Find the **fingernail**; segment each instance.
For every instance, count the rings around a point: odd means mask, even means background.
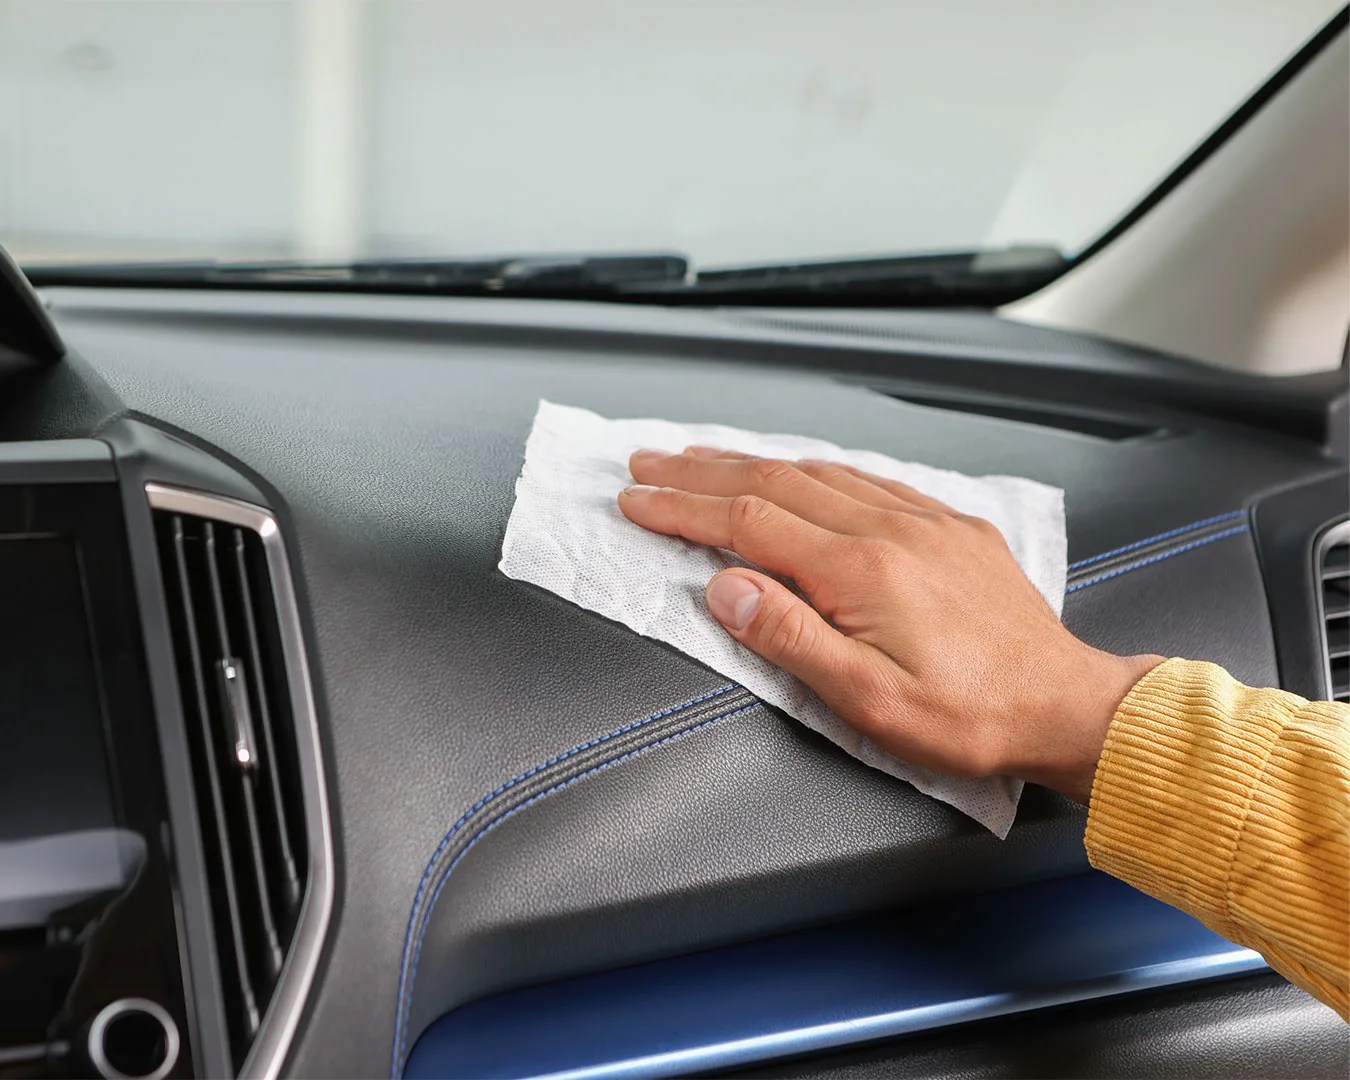
[[[684,453],[691,456],[717,456],[724,452],[721,448],[703,445],[692,445],[685,448]]]
[[[651,448],[637,450],[632,456],[634,459],[649,460],[657,460],[671,456],[671,454],[662,450]]]
[[[620,493],[621,496],[638,496],[650,494],[659,490],[657,487],[649,485],[632,485],[623,489]]]
[[[708,607],[716,619],[729,629],[738,631],[744,629],[753,618],[762,600],[762,592],[754,582],[738,574],[724,574],[712,579],[706,591],[706,601]]]

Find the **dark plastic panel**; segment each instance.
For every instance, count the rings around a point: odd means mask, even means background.
[[[0,484],[31,483],[53,484],[113,482],[116,476],[109,447],[95,439],[69,439],[54,441],[0,442]]]

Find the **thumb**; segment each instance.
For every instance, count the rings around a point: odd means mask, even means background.
[[[867,647],[844,636],[809,605],[783,585],[755,571],[737,568],[724,571],[713,577],[704,592],[708,609],[730,634],[759,655],[806,682],[827,702],[841,698],[863,658]]]

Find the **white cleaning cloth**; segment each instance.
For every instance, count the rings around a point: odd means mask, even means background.
[[[961,810],[1003,838],[1012,824],[1022,784],[1010,778],[955,779],[903,762],[870,742],[837,718],[807,686],[734,640],[706,611],[703,588],[716,572],[745,563],[733,554],[646,531],[621,516],[615,498],[632,480],[626,463],[632,451],[646,447],[676,452],[691,444],[711,445],[758,455],[789,459],[815,458],[838,461],[903,482],[964,512],[989,519],[1004,533],[1019,564],[1058,613],[1062,609],[1066,572],[1066,538],[1062,491],[1024,478],[1001,476],[973,477],[801,436],[761,434],[718,425],[677,423],[654,419],[607,420],[587,410],[540,402],[526,447],[524,464],[506,534],[500,568],[507,576],[529,582],[690,655],[821,734],[859,760]]]

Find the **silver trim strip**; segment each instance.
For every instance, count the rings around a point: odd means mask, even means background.
[[[144,490],[152,508],[225,522],[256,532],[262,539],[272,584],[284,659],[288,670],[292,711],[295,718],[309,854],[309,881],[287,960],[256,1037],[238,1075],[272,1080],[279,1076],[312,985],[331,921],[335,892],[333,841],[318,721],[289,561],[277,522],[268,510],[236,499],[147,482]]]
[[[1327,549],[1333,545],[1350,543],[1350,518],[1325,530],[1315,543],[1312,569],[1317,613],[1318,629],[1322,658],[1323,691],[1326,700],[1331,700],[1333,691],[1324,599],[1321,572]]]

